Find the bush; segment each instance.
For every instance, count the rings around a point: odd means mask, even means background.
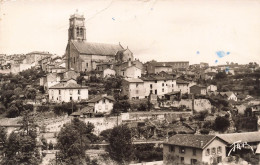
[[[204,135],[209,134],[209,130],[204,128],[200,130],[201,135],[202,134],[206,134]]]
[[[215,130],[222,132],[225,132],[230,125],[229,119],[228,119],[225,117],[218,116],[215,120],[214,126]]]

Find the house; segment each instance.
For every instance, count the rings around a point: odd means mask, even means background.
[[[189,88],[189,82],[179,79],[176,81],[176,87],[177,85],[176,91],[179,91],[183,94],[189,94],[190,93]]]
[[[90,71],[95,70],[97,65],[101,63],[115,61],[115,57],[119,51],[125,50],[124,49],[119,42],[119,44],[109,44],[99,43],[87,42],[86,39],[86,33],[85,20],[84,16],[77,13],[71,15],[69,21],[70,25],[68,31],[68,41],[66,49],[66,68],[69,69],[73,68],[74,70],[79,72],[82,71]]]
[[[103,72],[102,77],[105,78],[112,76],[115,76],[116,74],[115,70],[108,68],[104,69]]]
[[[145,98],[145,94],[144,81],[138,78],[125,78],[124,80],[123,78],[122,85],[122,93],[123,95],[127,95],[130,100],[135,99],[141,99]]]
[[[63,102],[69,102],[73,101],[78,102],[82,100],[87,100],[88,98],[88,87],[86,86],[82,86],[76,83],[76,81],[72,79],[69,79],[69,80],[57,84],[49,88],[48,95],[49,93],[49,101],[52,102],[60,103]]]
[[[206,95],[207,91],[207,90],[206,86],[198,85],[194,85],[190,87],[190,93],[202,95]]]
[[[207,163],[209,164],[222,162],[222,161],[226,156],[226,149],[225,149],[227,144],[225,141],[218,137],[214,135],[203,135],[183,134],[176,134],[167,140],[163,144],[163,161],[165,165],[169,162],[177,164],[185,164],[194,165],[200,163]]]
[[[215,85],[211,85],[213,84],[207,86],[207,93],[212,92],[216,92],[217,90],[217,86]]]
[[[144,77],[139,78],[142,79],[144,83],[145,95],[145,97],[147,97],[151,94],[155,94],[156,95],[160,97],[158,98],[164,98],[164,95],[167,93],[171,92],[176,91],[176,80],[175,75],[163,74],[163,72],[159,73],[161,74],[155,75],[151,75]]]
[[[113,64],[111,63],[105,62],[107,63],[103,63],[97,64],[96,69],[98,71],[103,71],[108,68],[112,68]]]
[[[260,143],[260,132],[258,131],[254,132],[248,132],[236,133],[222,134],[218,134],[217,136],[227,142],[227,148],[226,146],[227,153],[225,154],[230,155],[234,155],[238,154],[243,155],[247,153],[251,153],[251,155],[254,155],[255,150],[259,150],[260,149],[258,144]],[[234,143],[239,143],[237,142],[241,142],[240,145],[241,143],[248,144],[244,147],[241,147],[239,152],[233,151],[232,148],[234,145]],[[253,148],[253,152],[252,150]]]
[[[225,99],[230,100],[237,101],[237,96],[232,92],[219,92],[219,96]]]
[[[137,78],[141,77],[141,69],[135,66],[130,66],[132,65],[128,66],[124,68],[122,68],[119,74],[121,76],[128,78]],[[129,62],[130,64],[130,61]]]
[[[40,60],[45,58],[48,57],[52,56],[53,55],[48,52],[44,52],[34,51],[35,52],[31,52],[27,54],[26,55],[26,62],[27,64],[31,64],[34,63],[38,65],[38,63]]]
[[[118,51],[115,57],[115,60],[120,63],[127,62],[127,61],[131,61],[135,60],[133,58],[133,54],[128,48],[127,46],[127,49],[125,49]]]
[[[89,106],[95,107],[94,108],[94,113],[104,113],[108,114],[112,111],[115,100],[113,97],[114,96],[109,96],[103,95],[105,96],[98,96],[92,99],[87,101],[88,105]]]

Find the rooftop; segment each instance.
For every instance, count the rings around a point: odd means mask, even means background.
[[[184,146],[189,147],[202,149],[206,147],[211,141],[215,139],[216,136],[212,135],[202,135],[184,134],[177,134],[169,138],[168,142],[165,143],[170,144],[171,144],[179,146]]]
[[[108,99],[109,100],[114,101],[116,100],[112,97],[114,96],[102,96],[100,95],[96,97],[87,101],[87,102],[94,103],[103,99]]]
[[[82,86],[78,84],[72,83],[62,82],[60,83],[50,87],[49,89],[86,89],[89,87],[85,86]]]
[[[125,78],[124,80],[131,83],[143,83],[143,80],[142,80],[138,78]]]
[[[222,134],[216,135],[219,137],[230,144],[234,144],[233,143],[238,141],[247,142],[260,142],[260,132],[244,132],[242,133],[236,133],[226,134]]]
[[[92,55],[116,55],[117,52],[123,49],[124,48],[120,45],[110,44],[98,43],[94,43],[83,41],[72,41],[74,40],[70,41],[73,43],[76,48],[81,54]]]

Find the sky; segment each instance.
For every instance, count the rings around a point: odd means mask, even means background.
[[[118,44],[120,43],[124,48],[128,47],[134,54],[135,58],[139,59],[144,62],[153,59],[157,61],[190,61],[190,64],[205,62],[209,63],[210,65],[223,64],[227,62],[235,62],[243,64],[251,62],[255,62],[260,63],[260,0],[156,0],[97,0],[95,1],[85,0],[0,0],[0,53],[7,54],[24,54],[34,51],[47,51],[54,54],[64,55],[68,39],[69,17],[77,11],[85,16],[85,21],[87,41],[92,42]]]

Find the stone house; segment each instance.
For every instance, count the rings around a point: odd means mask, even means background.
[[[145,98],[145,91],[144,84],[143,80],[142,80],[138,78],[125,78],[124,80],[123,78],[122,85],[122,93],[123,95],[127,95],[130,100],[135,99],[141,99]]]
[[[200,163],[207,163],[209,164],[222,162],[222,161],[226,156],[226,150],[225,148],[227,144],[225,141],[218,137],[214,135],[203,135],[183,134],[176,134],[167,140],[163,144],[163,161],[165,165],[168,162],[179,164],[185,164],[194,165]]]
[[[49,88],[48,95],[49,93],[49,101],[52,102],[60,103],[63,102],[69,102],[73,101],[78,102],[82,100],[87,100],[88,98],[88,87],[86,86],[82,86],[76,83],[76,81],[72,79],[69,80],[64,82],[62,82],[57,84]]]
[[[88,105],[94,107],[94,113],[104,113],[108,114],[112,111],[115,100],[112,96],[98,96],[92,99],[87,101]]]
[[[194,94],[205,95],[206,95],[207,91],[207,90],[206,86],[198,85],[194,85],[190,87],[190,93]]]

